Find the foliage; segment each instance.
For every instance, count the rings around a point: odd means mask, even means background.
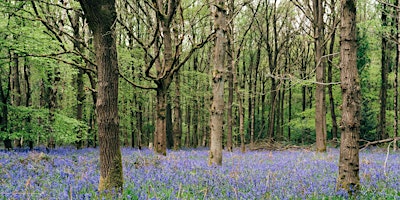
[[[337,149],[328,149],[328,153],[317,153],[306,150],[266,151],[254,151],[243,154],[238,151],[231,152],[224,152],[224,165],[220,167],[208,166],[206,160],[208,154],[207,149],[170,151],[167,157],[159,157],[149,150],[122,149],[125,180],[124,192],[120,199],[271,199],[348,199],[347,194],[341,191],[335,192],[337,172],[337,162],[339,154]],[[98,199],[97,187],[99,172],[98,149],[92,149],[76,150],[69,148],[54,149],[46,155],[41,148],[31,152],[0,152],[0,164],[2,172],[0,176],[0,199]],[[384,150],[376,149],[369,149],[361,153],[360,162],[360,175],[362,186],[358,199],[400,199],[399,170],[400,154],[396,152],[389,155],[386,167],[384,165],[386,154]]]
[[[9,118],[10,122],[6,132],[0,132],[0,138],[3,139],[7,138],[12,139],[17,139],[22,138],[28,141],[46,141],[49,131],[53,131],[57,144],[61,145],[72,144],[77,141],[77,134],[80,130],[83,134],[82,139],[87,139],[88,135],[87,136],[88,127],[85,123],[61,114],[55,113],[55,119],[54,123],[50,123],[49,118],[50,112],[46,109],[37,109],[29,107],[19,106],[17,107],[13,106],[9,106]]]
[[[373,93],[373,83],[371,80],[371,60],[367,52],[369,51],[370,42],[368,39],[367,31],[363,28],[359,28],[357,36],[357,46],[358,44],[357,53],[357,66],[360,77],[361,82],[362,98],[361,129],[361,133],[360,137],[367,140],[373,140],[377,139],[376,131],[377,123],[377,114],[379,111],[379,107],[376,103],[379,97]]]

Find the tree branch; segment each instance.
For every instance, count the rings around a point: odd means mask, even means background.
[[[375,141],[359,140],[359,142],[367,142],[367,143],[361,146],[360,149],[361,150],[362,150],[369,146],[378,144],[390,142],[395,140],[397,140],[395,141],[400,140],[400,137],[394,137],[392,138],[391,138]]]
[[[154,90],[158,89],[155,87],[148,87],[135,84],[134,82],[130,80],[120,72],[118,72],[120,77],[122,78],[134,87],[142,89],[151,90],[149,89]]]

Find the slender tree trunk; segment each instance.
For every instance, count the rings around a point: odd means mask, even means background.
[[[90,140],[89,138],[87,144],[89,147],[91,143],[93,147],[97,147],[97,135],[94,130],[95,130],[96,124],[96,112],[97,92],[95,92],[95,91],[97,87],[97,80],[89,70],[86,70],[85,72],[88,78],[89,78],[90,86],[93,90],[91,93],[91,98],[93,103],[90,109],[89,124],[89,129],[88,133]],[[87,66],[91,69],[96,70],[96,67],[89,63],[87,63]]]
[[[226,141],[227,139],[226,147],[227,145],[227,150],[231,152],[233,151],[232,137],[233,123],[233,113],[234,89],[234,80],[233,76],[234,70],[233,72],[234,66],[232,65],[236,62],[233,62],[234,56],[234,32],[233,34],[234,27],[234,23],[230,23],[228,27],[227,34],[227,64],[228,62],[227,69],[228,92],[227,113],[227,136]],[[234,15],[233,15],[235,8],[234,4],[234,0],[229,0],[228,3],[228,7],[231,12],[227,12],[227,16],[230,21],[233,21]]]
[[[270,104],[268,128],[268,136],[271,141],[275,136],[274,132],[275,128],[275,113],[276,107],[275,109],[276,103],[276,99],[277,91],[276,93],[277,88],[276,84],[276,80],[272,78],[271,81],[271,91]]]
[[[167,143],[167,147],[169,150],[172,146],[173,148],[173,133],[172,116],[172,108],[171,104],[168,99],[166,110],[166,129]]]
[[[289,99],[288,105],[289,103],[288,108],[288,122],[290,123],[292,119],[292,97],[293,99],[292,90],[292,84],[290,79],[289,81],[289,87],[290,85],[289,92],[289,97],[288,101]],[[288,141],[292,140],[291,139],[291,127],[289,124],[288,129]],[[290,74],[290,69],[289,72]]]
[[[388,134],[386,131],[386,121],[387,93],[388,77],[388,73],[390,65],[390,59],[389,42],[386,35],[382,35],[382,39],[381,44],[382,44],[381,51],[381,78],[380,101],[380,106],[379,121],[377,133],[379,134],[378,137],[380,139],[384,139],[388,138]],[[382,22],[382,26],[383,28],[387,28],[388,24],[388,15],[387,17],[388,10],[387,6],[388,7],[389,6],[384,3],[382,5],[382,14],[381,18]]]
[[[234,64],[232,55],[233,51],[232,42],[234,42],[230,39],[228,43],[228,64],[227,72],[228,86],[228,92],[227,113],[227,150],[231,152],[233,151],[232,139],[233,121],[233,114],[232,110],[233,108],[234,90],[233,71],[233,67],[232,65]],[[229,38],[233,36],[228,37]],[[231,32],[230,35],[232,34]]]
[[[24,76],[26,92],[25,105],[27,108],[32,106],[31,97],[31,92],[32,94],[29,78],[30,74],[27,62],[28,62],[26,58],[25,57],[24,68]],[[30,134],[32,133],[31,126],[31,116],[30,113],[26,119],[27,128],[27,132]],[[31,151],[33,149],[34,143],[34,139],[31,135],[28,139],[28,145]]]
[[[200,111],[198,97],[195,97],[194,104],[194,113],[196,113],[192,118],[193,127],[192,136],[192,146],[194,147],[198,147],[199,145],[199,113]]]
[[[191,139],[191,108],[189,104],[188,103],[186,110],[186,116],[187,132],[185,142],[186,147],[190,147],[191,142],[190,137]]]
[[[7,133],[9,132],[8,129],[8,106],[10,99],[11,88],[10,79],[8,78],[7,90],[5,91],[4,92],[2,75],[4,74],[0,73],[0,98],[1,102],[0,109],[1,107],[0,124],[0,131]],[[4,145],[7,150],[11,150],[13,148],[12,144],[12,140],[10,138],[6,137],[3,141]],[[8,77],[10,77],[11,73],[11,67],[10,65],[10,70],[8,76]]]
[[[232,76],[234,84],[234,88],[235,90],[236,96],[239,106],[238,110],[239,120],[239,126],[240,144],[240,148],[242,153],[246,152],[245,145],[244,124],[244,114],[243,103],[242,94],[239,89],[239,84],[237,79],[237,75],[238,71],[236,69],[236,60],[234,59],[232,59]]]
[[[20,67],[19,56],[15,53],[12,54],[14,64],[12,68],[11,90],[13,91],[11,97],[11,104],[14,106],[20,106],[21,104],[21,96],[22,96],[21,92],[20,77],[20,73],[19,69]]]
[[[173,125],[174,145],[174,149],[176,150],[180,148],[181,147],[182,129],[182,118],[181,114],[180,95],[180,77],[178,73],[175,76],[175,89],[174,108],[174,116]]]
[[[249,57],[250,57],[249,61],[248,78],[247,83],[249,89],[248,90],[248,96],[247,100],[248,106],[248,118],[247,131],[250,136],[250,148],[252,149],[254,146],[254,132],[252,132],[252,116],[254,116],[253,105],[252,103],[253,91],[252,85],[253,81],[254,59],[254,55],[251,51]]]
[[[325,62],[323,58],[324,50],[324,24],[323,17],[324,13],[323,0],[314,0],[314,27],[315,49],[315,59],[316,73],[316,77],[317,85],[316,83],[315,102],[316,107],[315,110],[315,118],[316,140],[316,147],[318,152],[326,152],[326,119],[325,96],[325,86],[323,85],[324,81],[325,71]]]
[[[136,113],[137,125],[137,144],[139,149],[141,149],[143,144],[142,140],[143,128],[143,107],[142,102],[138,102],[136,103],[138,110]]]
[[[224,108],[224,85],[225,63],[225,58],[227,42],[226,32],[227,30],[226,6],[224,0],[216,0],[215,4],[212,8],[212,12],[214,17],[214,28],[216,33],[216,37],[214,46],[213,71],[213,76],[212,80],[213,84],[213,98],[211,108],[211,142],[209,158],[209,163],[212,164],[222,165],[222,143]]]
[[[76,98],[77,102],[76,113],[76,119],[80,121],[83,119],[83,110],[84,106],[83,102],[85,99],[84,85],[83,78],[84,71],[82,69],[78,69],[78,73],[76,79],[76,84],[77,91]],[[80,42],[79,44],[78,40],[81,39],[79,25],[79,21],[81,14],[80,12],[76,12],[75,16],[72,17],[71,24],[73,30],[73,34],[76,39],[73,44],[76,51],[81,52]],[[82,148],[83,142],[82,138],[83,130],[79,129],[77,135],[76,147],[78,149]]]
[[[53,124],[55,120],[55,112],[57,105],[57,95],[58,91],[57,84],[60,80],[60,74],[57,70],[54,72],[48,71],[47,75],[48,81],[47,83],[51,85],[44,86],[46,87],[46,95],[48,98],[44,100],[46,101],[47,99],[47,107],[49,110],[49,120],[50,126],[48,127],[49,129],[49,135],[47,147],[51,149],[54,149],[56,145],[55,137],[53,128],[51,124]]]
[[[21,105],[22,97],[20,79],[20,63],[18,54],[14,53],[12,54],[13,60],[13,65],[11,75],[11,91],[12,89],[11,98],[11,105],[15,106],[17,107]],[[21,138],[18,138],[14,140],[14,145],[19,148],[23,147],[22,146],[21,142]],[[12,132],[15,127],[10,127]]]
[[[251,108],[250,123],[251,143],[252,144],[254,145],[255,140],[254,142],[255,128],[255,123],[256,117],[255,119],[256,103],[257,90],[258,74],[261,57],[261,41],[258,41],[257,49],[256,54],[254,66],[255,68],[253,72],[254,73],[253,80],[250,85],[250,87],[252,91],[252,95],[250,99],[251,101]]]
[[[100,145],[100,172],[99,191],[103,194],[110,192],[113,196],[118,193],[122,194],[123,184],[122,156],[120,151],[119,132],[118,103],[118,65],[115,29],[116,14],[115,1],[111,0],[93,1],[95,0],[79,0],[90,28],[93,32],[94,45],[96,57],[98,82],[98,93],[96,105],[99,143]]]
[[[334,49],[336,34],[336,24],[337,22],[336,15],[335,11],[332,15],[333,19],[332,20],[332,28],[333,30],[331,34],[329,50],[328,63],[328,83],[331,83],[332,83],[333,79],[332,75],[333,63],[333,59]],[[330,84],[328,86],[329,99],[330,105],[330,111],[332,122],[332,131],[331,129],[333,139],[337,139],[338,137],[338,129],[335,110],[336,105],[335,105],[333,93],[333,86],[334,85]],[[335,9],[335,0],[331,0],[330,4],[330,9],[333,10]]]
[[[398,103],[399,97],[398,85],[399,77],[398,72],[400,60],[400,8],[399,10],[400,5],[400,1],[396,0],[397,9],[396,10],[396,17],[397,41],[396,56],[396,60],[394,72],[395,77],[394,84],[395,95],[394,98],[394,110],[395,114],[394,121],[394,137],[398,137],[398,121],[399,107]],[[394,151],[398,150],[397,149],[397,142],[398,141],[394,140]]]
[[[341,27],[340,42],[341,62],[340,67],[341,73],[342,105],[342,120],[340,125],[341,131],[340,157],[339,160],[339,173],[337,181],[337,189],[344,189],[351,195],[355,195],[360,188],[359,167],[359,146],[358,142],[360,134],[361,106],[361,97],[360,80],[358,75],[357,62],[356,24],[356,0],[341,0]]]
[[[332,122],[332,128],[331,133],[332,131],[332,136],[334,139],[338,137],[338,130],[336,117],[335,108],[336,107],[333,94],[333,87],[331,83],[328,87],[329,98],[330,106],[330,111]],[[333,63],[332,56],[329,57],[328,66],[328,81],[330,84],[333,80],[332,77],[332,73]],[[330,49],[331,55],[333,52],[333,44],[334,43],[332,43]],[[332,42],[333,42],[333,40],[331,40]]]

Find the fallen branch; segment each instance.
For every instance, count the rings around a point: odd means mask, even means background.
[[[376,141],[372,141],[360,140],[361,141],[367,142],[367,143],[361,146],[360,145],[360,150],[364,149],[369,146],[372,145],[380,144],[394,141],[395,140],[400,140],[400,137],[393,137],[395,138],[390,138]]]

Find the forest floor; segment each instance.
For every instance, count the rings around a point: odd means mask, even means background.
[[[123,148],[124,192],[120,199],[346,199],[346,193],[335,190],[339,151],[335,148],[329,148],[326,153],[317,153],[308,149],[289,149],[280,151],[270,150],[259,150],[242,153],[237,149],[233,152],[223,152],[223,166],[209,166],[207,161],[208,149],[188,149],[176,151],[168,151],[167,156],[160,156],[147,149],[142,150]],[[72,148],[59,148],[48,152],[39,150],[35,151],[22,151],[0,152],[0,199],[98,199],[99,162],[98,149],[88,149],[76,150]],[[360,171],[361,191],[357,199],[400,199],[400,152],[393,152],[387,153],[386,149],[368,148],[360,152]]]

